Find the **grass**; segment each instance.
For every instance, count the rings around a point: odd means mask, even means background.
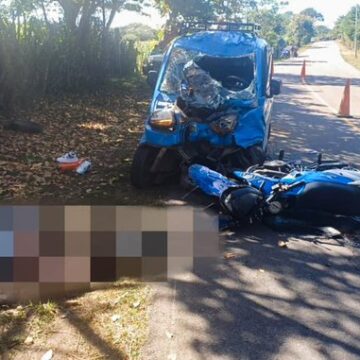
[[[34,312],[34,313],[41,321],[45,322],[49,322],[53,320],[56,315],[58,308],[56,303],[51,301],[46,302],[48,303],[39,303],[34,305],[30,305],[30,307]]]
[[[360,70],[360,48],[359,50],[357,59],[355,56],[354,51],[354,50],[348,47],[341,42],[339,40],[338,45],[339,45],[341,54],[345,61],[349,63],[355,67]]]
[[[31,303],[27,305],[10,307],[6,306],[0,307],[0,358],[22,358],[31,359],[40,358],[46,352],[51,349],[57,359],[103,359],[107,358],[126,359],[139,359],[141,355],[141,349],[148,337],[148,311],[151,297],[150,288],[144,284],[130,280],[123,280],[108,288],[89,292],[73,298],[56,302],[50,301],[43,303]]]

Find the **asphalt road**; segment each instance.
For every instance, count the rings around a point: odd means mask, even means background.
[[[283,80],[283,94],[276,101],[274,115],[272,145],[271,150],[275,153],[280,149],[286,150],[289,158],[294,159],[298,158],[308,160],[315,160],[317,152],[322,152],[326,158],[340,158],[347,161],[359,164],[360,160],[360,71],[344,61],[335,42],[320,42],[315,44],[298,58],[285,61],[275,66],[275,75]],[[346,79],[352,79],[351,96],[351,114],[355,117],[352,119],[337,118],[336,113],[338,112],[345,85]],[[301,66],[306,59],[306,84],[302,84],[300,80]]]
[[[143,359],[195,360],[200,359],[243,359],[266,360],[271,359],[308,360],[328,359],[341,360],[360,359],[360,249],[356,243],[343,238],[333,239],[326,235],[277,233],[264,226],[253,226],[249,225],[235,233],[222,233],[221,240],[226,252],[234,254],[236,258],[196,261],[196,271],[182,274],[168,283],[153,284],[155,302],[150,310],[151,325],[149,342],[144,350]],[[343,88],[344,79],[350,75],[353,79],[353,100],[358,102],[352,109],[360,114],[360,89],[357,83],[360,73],[342,61],[335,43],[318,43],[295,60],[291,59],[276,66],[276,73],[284,82],[283,93],[276,101],[273,128],[274,132],[271,147],[273,151],[285,149],[289,158],[315,159],[315,153],[321,151],[330,156],[336,156],[359,163],[360,141],[360,119],[345,120],[337,118],[333,113],[339,105]],[[299,76],[303,59],[308,60],[308,85],[301,84]],[[279,241],[287,241],[287,248],[278,247]]]

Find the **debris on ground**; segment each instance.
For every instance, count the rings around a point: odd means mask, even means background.
[[[37,102],[32,110],[23,111],[18,114],[23,118],[33,118],[43,127],[43,132],[38,135],[12,131],[2,131],[5,119],[0,116],[0,199],[2,203],[26,202],[60,204],[68,203],[85,204],[149,205],[160,204],[163,196],[158,188],[140,193],[132,188],[129,182],[129,175],[133,154],[140,139],[149,105],[150,90],[142,79],[121,79],[121,87],[117,81],[91,95],[74,95],[67,97],[48,98]],[[66,176],[58,170],[58,164],[53,160],[74,149],[78,155],[90,156],[93,164],[91,175],[78,177],[76,173]]]
[[[41,358],[41,360],[51,360],[53,357],[53,352],[51,349],[45,353]]]
[[[170,339],[172,339],[174,336],[174,334],[168,331],[166,331],[166,336]]]
[[[88,160],[84,160],[76,169],[76,173],[80,175],[87,174],[85,173],[89,172],[92,166],[91,162]]]
[[[279,247],[282,248],[288,248],[288,242],[284,241],[279,241],[278,244]]]
[[[121,319],[121,316],[119,315],[113,315],[111,318],[112,321],[115,322],[116,322]]]
[[[34,343],[34,340],[32,336],[27,336],[24,342],[25,345],[30,345]]]
[[[233,259],[237,257],[238,256],[234,253],[228,252],[224,254],[224,259],[227,260]]]
[[[61,164],[65,164],[74,163],[78,161],[79,161],[79,159],[77,155],[74,151],[71,151],[57,158],[56,161]]]

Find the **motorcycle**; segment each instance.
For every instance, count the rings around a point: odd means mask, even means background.
[[[221,206],[229,215],[238,220],[246,218],[263,220],[267,217],[300,213],[325,214],[332,216],[342,216],[353,217],[360,216],[360,170],[346,163],[330,161],[323,161],[320,155],[318,162],[314,164],[306,165],[299,163],[288,163],[282,160],[266,161],[262,166],[256,165],[251,167],[245,171],[234,171],[230,179],[204,166],[196,164],[189,167],[189,177],[195,186],[199,187],[204,193],[218,199]]]

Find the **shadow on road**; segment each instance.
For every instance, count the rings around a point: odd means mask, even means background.
[[[335,245],[325,242],[315,245],[309,240],[303,239],[301,246],[294,249],[280,249],[277,245],[278,235],[263,228],[253,227],[233,235],[225,236],[225,240],[230,241],[229,250],[239,254],[237,259],[204,266],[199,263],[196,272],[199,281],[193,282],[176,281],[178,301],[184,305],[189,313],[201,315],[202,321],[206,322],[206,334],[201,334],[193,328],[192,348],[204,358],[249,359],[315,359],[319,358],[334,359],[354,359],[360,357],[360,317],[356,305],[360,300],[360,268],[354,265],[360,258],[349,254],[340,256],[327,248]]]
[[[359,164],[360,135],[360,126],[354,121],[353,126],[349,126],[349,123],[331,113],[329,109],[311,94],[299,81],[299,77],[292,75],[281,75],[283,82],[283,94],[276,99],[276,103],[274,109],[272,138],[270,147],[272,152],[276,153],[281,149],[286,150],[291,159],[301,159],[305,161],[314,161],[316,152],[321,152],[330,157],[356,164]],[[316,81],[327,83],[338,83],[343,82],[343,79],[331,78],[333,79],[322,79],[321,77]]]

